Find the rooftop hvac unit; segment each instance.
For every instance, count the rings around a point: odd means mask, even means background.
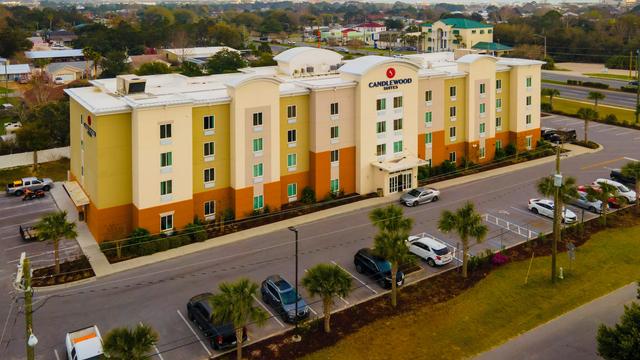
[[[144,93],[146,85],[146,80],[136,76],[132,75],[121,75],[116,78],[117,84],[117,91],[119,94],[126,95],[140,93]]]
[[[308,73],[312,73],[314,72],[314,68],[313,66],[309,66],[306,68],[306,72]]]

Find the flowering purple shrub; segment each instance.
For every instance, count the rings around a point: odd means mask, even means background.
[[[494,254],[491,260],[492,265],[496,266],[500,266],[509,262],[510,259],[505,255],[499,252],[495,254]]]

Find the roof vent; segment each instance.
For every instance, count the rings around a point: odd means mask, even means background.
[[[116,77],[117,86],[117,90],[118,94],[122,95],[126,95],[140,93],[144,93],[146,86],[146,80],[141,78],[130,75],[121,75]]]

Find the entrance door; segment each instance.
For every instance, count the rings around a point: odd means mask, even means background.
[[[406,190],[412,188],[412,172],[407,172],[405,173],[395,174],[389,177],[389,193],[393,193]]]

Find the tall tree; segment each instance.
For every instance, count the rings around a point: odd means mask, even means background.
[[[589,143],[588,136],[588,132],[590,121],[593,121],[598,119],[598,112],[590,108],[580,108],[576,114],[579,118],[584,120],[584,139],[585,143]]]
[[[73,239],[77,237],[76,224],[72,222],[68,222],[66,218],[67,214],[66,211],[58,211],[45,216],[37,223],[34,227],[38,235],[38,240],[43,241],[49,241],[53,242],[55,263],[55,273],[60,274],[59,244],[60,240],[65,238],[69,239]]]
[[[244,327],[252,321],[260,326],[266,322],[267,315],[261,308],[254,306],[254,302],[258,289],[258,285],[245,278],[242,278],[233,283],[222,282],[219,286],[220,292],[212,297],[210,301],[212,309],[212,320],[214,323],[233,324],[236,336],[236,344],[237,360],[242,360],[242,348]]]
[[[321,297],[323,303],[324,325],[324,329],[325,333],[330,333],[330,323],[331,309],[334,296],[346,297],[351,291],[351,285],[352,279],[349,274],[337,265],[319,264],[308,270],[302,281],[303,286],[306,288],[311,296],[317,296]]]
[[[123,51],[112,51],[106,54],[105,60],[102,60],[102,72],[100,76],[102,78],[112,78],[118,75],[128,73],[130,67],[127,61],[128,55]]]
[[[148,325],[143,324],[139,324],[132,329],[121,327],[113,329],[107,333],[103,340],[103,350],[106,358],[116,360],[144,360],[150,358],[149,354],[152,350],[153,346],[158,342],[158,335],[156,331]]]
[[[238,52],[230,50],[224,49],[219,51],[208,60],[206,64],[206,67],[210,75],[211,74],[216,74],[236,72],[239,69],[247,66],[246,62]]]
[[[636,204],[636,211],[640,211],[640,161],[633,161],[624,165],[621,170],[622,174],[627,177],[634,178],[635,180]]]
[[[41,121],[36,122],[30,122],[23,125],[16,133],[16,142],[20,148],[25,149],[28,151],[32,151],[33,159],[33,163],[32,170],[35,175],[39,168],[38,151],[43,150],[48,148],[50,144],[49,136],[50,136],[49,132],[44,127],[40,125]]]
[[[33,46],[32,42],[27,39],[28,34],[21,29],[10,26],[6,26],[0,30],[0,56],[7,58],[12,57],[19,52],[29,50]]]
[[[476,212],[474,204],[467,201],[465,205],[454,212],[447,210],[443,211],[438,224],[438,229],[444,233],[455,232],[461,239],[463,251],[463,277],[467,278],[468,254],[470,246],[469,242],[469,238],[474,238],[477,243],[482,243],[488,232],[488,227],[483,222],[481,215]]]
[[[390,205],[388,206],[374,209],[369,215],[370,219],[377,228],[381,231],[394,232],[403,231],[408,232],[411,230],[413,223],[413,219],[404,217],[403,211],[401,207],[394,205]]]
[[[560,91],[556,89],[548,88],[543,88],[541,91],[541,92],[543,96],[548,96],[549,98],[549,100],[550,108],[553,109],[553,98],[560,95]]]
[[[613,327],[609,327],[603,324],[598,328],[597,337],[597,351],[600,356],[607,360],[626,360],[637,359],[640,352],[640,306],[635,301],[630,304],[624,306],[625,310],[620,322]]]

